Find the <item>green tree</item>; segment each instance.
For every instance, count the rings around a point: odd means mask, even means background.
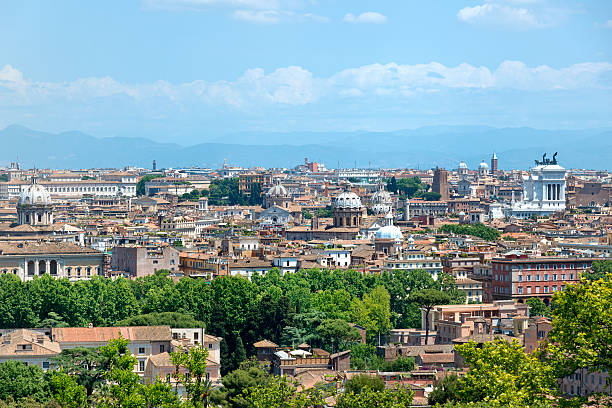
[[[402,372],[408,372],[413,370],[415,365],[415,360],[411,357],[404,357],[400,356],[391,362],[391,371]]]
[[[551,317],[551,311],[549,307],[539,298],[530,298],[525,302],[529,306],[530,316],[538,316]]]
[[[211,384],[206,378],[206,373],[208,350],[201,346],[192,347],[187,350],[179,346],[178,350],[171,353],[171,359],[176,368],[174,376],[177,381],[183,384],[187,394],[187,398],[195,408],[201,407],[205,408],[209,406],[211,390]],[[186,372],[182,371],[182,367]]]
[[[354,376],[346,382],[346,393],[360,394],[363,390],[368,389],[378,392],[382,391],[386,387],[383,379],[377,375],[359,374]]]
[[[500,237],[501,233],[497,229],[480,224],[466,225],[450,224],[446,224],[439,228],[439,231],[461,235],[466,235],[475,236],[483,239],[489,241],[495,241]]]
[[[144,406],[145,402],[139,375],[133,371],[138,360],[131,353],[128,347],[129,341],[121,337],[110,340],[106,346],[100,348],[100,352],[109,362],[109,368],[104,375],[109,384],[108,393],[102,396],[96,406],[103,408],[139,408]]]
[[[428,397],[428,403],[433,406],[439,404],[444,404],[450,402],[457,401],[458,396],[459,378],[456,374],[451,374],[446,376],[440,381],[436,384],[433,390]]]
[[[612,275],[612,260],[599,260],[597,261],[593,261],[591,267],[590,271],[585,271],[583,274],[584,277],[589,280],[598,280],[600,279],[609,280]]]
[[[154,179],[159,178],[163,178],[164,176],[160,174],[147,174],[142,177],[137,183],[136,188],[136,194],[139,196],[145,195],[145,183]]]
[[[40,402],[44,402],[49,398],[49,394],[46,382],[44,380],[44,373],[42,369],[35,365],[29,365],[25,363],[16,361],[8,361],[0,364],[0,400],[10,400],[19,401],[24,398],[28,397]]]
[[[63,372],[73,377],[77,383],[85,388],[87,395],[92,395],[94,388],[105,381],[105,375],[110,363],[106,355],[100,353],[98,349],[93,348],[77,347],[78,348],[67,349],[63,350],[55,359],[56,365],[61,368]]]
[[[174,392],[170,383],[162,382],[159,379],[151,384],[144,385],[141,392],[143,396],[145,408],[179,408],[183,407],[188,408],[193,408],[188,405],[182,403],[180,397]]]
[[[368,387],[357,394],[351,392],[347,392],[338,397],[336,407],[339,408],[403,408],[411,406],[414,394],[413,391],[403,387],[397,387],[394,389],[387,389],[379,391],[374,390]]]
[[[427,201],[439,201],[441,197],[441,194],[436,192],[432,192],[425,192],[421,193],[420,197]]]
[[[390,192],[395,193],[397,193],[398,190],[397,181],[394,175],[393,177],[392,175],[391,179],[388,180],[387,183],[386,189]]]
[[[273,407],[292,408],[311,408],[323,405],[325,402],[321,393],[314,389],[306,391],[297,391],[297,381],[291,381],[285,376],[274,376],[266,384],[247,389],[242,396],[248,408],[269,408]]]
[[[241,363],[246,360],[247,355],[246,354],[246,350],[244,346],[244,344],[240,335],[236,334],[236,346],[233,354],[232,355],[232,361],[233,367],[234,367],[238,368],[240,364]]]
[[[414,302],[424,309],[425,309],[425,330],[426,332],[425,343],[427,346],[428,342],[430,321],[429,316],[430,312],[434,306],[448,304],[451,300],[449,295],[443,291],[432,289],[424,289],[414,293],[410,296],[410,300]]]
[[[380,345],[380,335],[389,331],[391,327],[390,316],[390,296],[388,291],[382,286],[379,286],[363,296],[363,303],[367,313],[366,329],[370,330],[373,333],[378,334]]]
[[[316,332],[323,340],[323,346],[327,347],[331,346],[331,352],[333,353],[337,351],[340,344],[359,340],[361,336],[359,332],[356,328],[350,326],[346,321],[339,319],[326,319],[316,328]]]
[[[85,387],[79,385],[73,377],[60,370],[61,371],[53,371],[48,373],[47,378],[51,396],[53,397],[62,408],[80,408],[87,407],[87,395]]]
[[[270,379],[269,374],[265,371],[258,367],[247,367],[243,364],[239,369],[233,371],[222,377],[223,388],[214,392],[210,399],[216,404],[219,405],[229,406],[237,408],[244,408],[248,407],[248,402],[242,397],[245,390],[259,386],[265,386]]]
[[[569,285],[562,291],[556,292],[553,297],[554,308],[552,310],[552,330],[548,336],[548,343],[545,347],[544,353],[555,368],[559,377],[570,375],[580,368],[587,368],[591,371],[612,371],[612,304],[612,279],[609,279],[612,275],[608,275],[607,281],[602,279],[593,281],[583,279],[577,284]]]
[[[555,394],[557,387],[556,380],[552,367],[540,360],[535,355],[526,354],[522,346],[515,339],[510,342],[497,338],[494,342],[485,343],[481,346],[473,342],[455,346],[456,350],[464,360],[469,368],[469,372],[459,379],[458,395],[460,400],[464,402],[475,402],[482,401],[511,407],[530,406],[537,403],[546,403]]]

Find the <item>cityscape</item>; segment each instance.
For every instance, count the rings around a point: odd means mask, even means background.
[[[559,408],[612,406],[612,29],[612,3],[596,0],[477,0],[456,2],[396,3],[241,0],[152,0],[101,3],[62,1],[56,3],[37,1],[0,5],[0,213],[0,408]],[[431,44],[416,39],[425,32]]]

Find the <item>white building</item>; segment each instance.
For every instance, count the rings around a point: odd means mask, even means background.
[[[512,204],[509,215],[519,218],[528,218],[532,216],[547,216],[565,209],[566,170],[556,163],[556,152],[552,160],[548,159],[544,156],[542,161],[536,161],[536,166],[531,169],[528,176],[523,177],[523,189],[521,200]]]

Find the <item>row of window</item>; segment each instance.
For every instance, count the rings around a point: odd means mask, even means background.
[[[572,273],[568,275],[564,274],[559,275],[555,274],[548,275],[550,274],[543,274],[542,277],[542,281],[549,281],[549,277],[550,277],[552,281],[557,281],[560,276],[560,281],[564,281],[566,280],[566,276],[569,276],[569,280],[574,280],[574,274]],[[540,281],[541,279],[540,280],[541,275],[539,274],[534,275],[535,281]],[[532,275],[526,275],[526,281],[532,281]],[[518,277],[518,281],[521,282],[523,281],[523,275],[519,275]]]
[[[576,269],[582,267],[582,269],[586,269],[590,266],[587,263],[577,264],[572,263],[568,264],[555,264],[520,264],[516,265],[504,264],[500,265],[496,264],[494,265],[494,269],[510,271],[515,269],[522,270],[540,270],[542,269],[547,270],[554,269],[552,270],[563,269]]]
[[[525,292],[524,291],[523,287],[521,287],[517,288],[517,293],[520,294],[532,294],[532,286],[527,286]],[[542,292],[540,289],[540,286],[535,286],[535,292],[533,292],[537,294],[542,293],[550,293],[551,291],[548,286],[543,286]],[[552,285],[552,292],[556,292],[558,289],[556,285]],[[559,290],[563,290],[565,287],[565,285],[561,285]]]

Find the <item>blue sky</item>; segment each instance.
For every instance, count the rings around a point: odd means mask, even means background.
[[[533,126],[546,129],[612,127],[612,0],[471,0],[388,1],[330,0],[253,0],[25,1],[0,3],[0,127],[16,123],[47,131],[80,130],[99,136],[141,136],[187,144],[239,131],[293,131],[391,130],[431,125]]]

